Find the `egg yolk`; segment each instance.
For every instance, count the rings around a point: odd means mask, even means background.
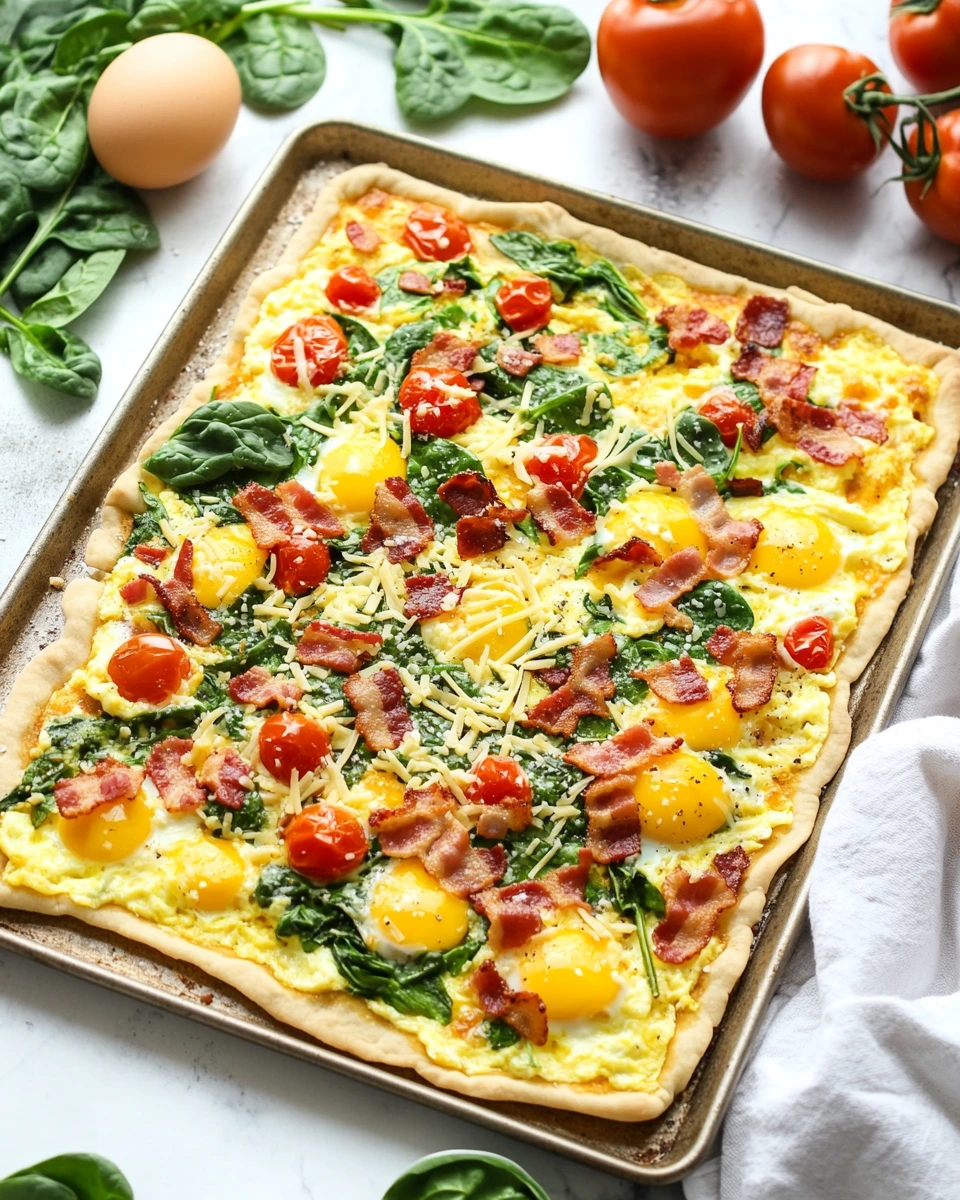
[[[691,753],[682,750],[658,759],[655,765],[640,773],[635,788],[635,794],[639,804],[643,836],[671,846],[681,846],[703,840],[726,823],[730,807],[730,799],[722,776],[711,764]]]
[[[704,556],[707,552],[707,543],[687,504],[677,496],[642,490],[635,493],[625,501],[623,508],[611,515],[607,522],[607,528],[613,535],[612,545],[620,544],[632,536],[642,537],[652,545],[664,559],[682,549],[693,546]]]
[[[233,524],[215,528],[198,540],[194,548],[193,568],[194,590],[201,604],[208,609],[234,603],[263,572],[267,556],[256,544],[247,524]]]
[[[141,792],[131,800],[103,805],[86,815],[70,819],[60,818],[58,822],[59,835],[65,846],[79,857],[103,863],[117,862],[127,857],[147,840],[151,829],[152,811]]]
[[[368,515],[372,509],[377,485],[391,476],[406,477],[406,463],[396,443],[389,439],[381,444],[379,435],[371,433],[353,436],[347,441],[332,445],[324,452],[319,476],[321,487],[333,495],[336,506],[343,512],[353,515]]]
[[[468,588],[459,606],[450,612],[423,623],[422,628],[427,642],[442,650],[447,650],[459,659],[470,658],[476,662],[480,660],[486,647],[489,661],[496,661],[510,655],[530,631],[527,618],[517,616],[526,605],[513,595],[498,595],[485,589],[472,590]]]
[[[612,943],[596,938],[585,930],[570,928],[547,934],[539,942],[530,944],[520,965],[520,975],[523,988],[535,992],[545,1003],[549,1021],[559,1021],[591,1018],[611,1004],[619,992],[620,984],[614,977],[615,964],[611,951]]]
[[[771,507],[759,515],[764,527],[748,568],[768,577],[771,582],[790,588],[803,589],[815,587],[827,582],[841,565],[841,550],[835,535],[819,517],[779,507]]]
[[[403,802],[405,788],[403,782],[393,773],[380,770],[369,769],[364,774],[360,782],[363,789],[376,797],[379,807],[394,808],[399,807]]]
[[[201,840],[186,847],[177,854],[179,867],[177,882],[190,904],[201,911],[220,911],[233,903],[243,883],[244,875],[244,860],[231,841],[203,836]]]
[[[446,892],[432,879],[418,860],[400,860],[382,876],[373,889],[370,906],[370,916],[386,939],[408,952],[441,951],[451,949],[462,941],[468,930],[469,905],[467,901]]]
[[[691,704],[679,704],[657,699],[656,706],[648,715],[652,718],[654,732],[659,736],[681,737],[690,749],[699,751],[731,749],[739,742],[741,734],[741,719],[734,708],[730,693],[719,679],[710,680],[710,698]]]

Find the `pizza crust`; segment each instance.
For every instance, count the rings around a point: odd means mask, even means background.
[[[107,572],[116,564],[129,531],[130,516],[145,509],[138,484],[151,478],[141,465],[236,367],[265,296],[295,278],[301,260],[319,240],[341,206],[375,187],[415,200],[444,204],[469,222],[526,227],[546,237],[581,241],[619,265],[632,264],[648,275],[674,274],[698,290],[787,296],[793,315],[826,339],[853,329],[871,329],[908,361],[934,369],[941,383],[930,417],[935,439],[913,463],[916,480],[908,514],[909,532],[905,562],[869,606],[837,665],[828,735],[816,763],[800,776],[793,800],[794,822],[754,856],[737,904],[720,923],[727,943],[700,985],[697,1011],[681,1014],[654,1093],[623,1092],[599,1085],[572,1085],[520,1080],[497,1074],[469,1075],[439,1066],[428,1057],[420,1042],[371,1011],[364,1002],[345,993],[307,995],[282,986],[265,967],[197,945],[118,907],[86,908],[66,900],[0,884],[0,906],[47,914],[71,916],[193,964],[244,994],[273,1016],[328,1045],[369,1061],[412,1070],[436,1086],[478,1099],[528,1103],[622,1121],[644,1121],[659,1116],[688,1082],[705,1052],[752,950],[753,932],[775,873],[808,838],[817,814],[820,792],[840,767],[850,742],[849,691],[887,632],[908,589],[917,540],[929,527],[936,512],[935,493],[947,477],[960,437],[960,353],[909,334],[846,305],[827,303],[798,288],[774,289],[687,260],[580,221],[553,203],[503,203],[473,199],[376,164],[347,170],[328,185],[274,267],[258,276],[244,299],[222,355],[176,413],[158,427],[144,443],[137,462],[124,471],[105,497],[101,525],[89,539],[85,560],[94,571]],[[35,739],[39,717],[48,700],[90,653],[102,583],[79,579],[63,595],[64,633],[21,672],[0,722],[0,742],[9,748],[0,760],[0,794],[16,785]]]

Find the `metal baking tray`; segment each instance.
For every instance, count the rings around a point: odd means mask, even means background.
[[[960,345],[960,309],[628,202],[458,155],[429,142],[346,122],[324,122],[306,128],[288,138],[242,207],[115,410],[0,601],[0,700],[5,699],[16,673],[35,651],[55,637],[60,625],[59,595],[50,589],[49,577],[81,575],[83,547],[106,491],[120,470],[133,459],[149,428],[170,412],[218,353],[251,276],[273,263],[324,182],[351,165],[378,161],[465,193],[497,200],[552,200],[580,218],[709,265],[775,286],[796,285],[827,300],[845,302],[915,334],[954,346]],[[823,819],[837,787],[838,779],[826,790],[814,834],[774,881],[746,971],[735,990],[710,1048],[689,1085],[660,1119],[640,1124],[620,1123],[530,1106],[487,1103],[440,1091],[411,1073],[362,1062],[275,1022],[236,992],[183,964],[77,922],[0,910],[0,946],[154,1005],[643,1184],[663,1184],[683,1177],[705,1156],[712,1144],[779,974],[805,921],[808,878]],[[915,581],[889,635],[852,692],[854,746],[888,722],[960,544],[960,474],[955,470],[941,490],[939,515],[916,556]]]

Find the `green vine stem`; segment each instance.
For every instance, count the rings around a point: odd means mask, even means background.
[[[902,15],[914,14],[919,15],[928,15],[936,11],[943,0],[893,0],[889,14],[891,18]]]

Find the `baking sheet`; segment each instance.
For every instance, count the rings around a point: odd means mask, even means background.
[[[960,342],[960,310],[953,306],[870,281],[627,202],[483,163],[423,141],[348,123],[327,122],[308,127],[287,140],[239,212],[117,408],[0,601],[0,704],[22,665],[60,630],[59,593],[50,588],[50,576],[74,577],[83,573],[82,551],[104,495],[122,468],[133,459],[148,430],[178,407],[185,394],[218,355],[251,277],[274,262],[325,182],[349,166],[378,161],[457,190],[499,200],[553,200],[579,217],[712,266],[781,287],[798,286],[827,300],[845,302],[912,332],[956,347]],[[803,924],[809,870],[824,814],[836,789],[837,779],[826,792],[817,825],[806,847],[780,872],[771,889],[752,956],[710,1049],[687,1088],[660,1119],[640,1124],[612,1122],[530,1106],[486,1103],[440,1091],[411,1073],[361,1062],[274,1022],[245,998],[199,971],[74,921],[0,911],[0,946],[175,1012],[644,1184],[666,1183],[687,1174],[710,1148],[781,967]],[[916,558],[915,582],[888,637],[852,693],[853,745],[888,722],[960,543],[960,476],[955,469],[939,494],[940,511]]]

